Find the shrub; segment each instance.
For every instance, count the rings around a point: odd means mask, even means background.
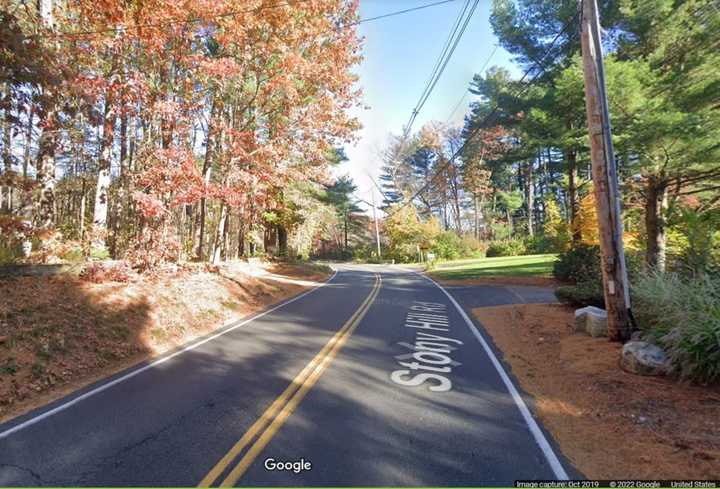
[[[436,237],[432,250],[438,259],[452,260],[460,258],[463,254],[463,244],[461,238],[456,233],[449,231],[442,231]]]
[[[130,275],[130,268],[125,262],[111,263],[102,263],[94,262],[87,265],[79,275],[82,280],[94,283],[113,282],[128,282]]]
[[[17,217],[6,215],[0,215],[0,265],[14,264],[24,260],[26,257],[23,248],[23,243],[32,241],[34,237],[35,231],[28,221],[24,221]]]
[[[486,255],[488,257],[519,256],[527,253],[527,249],[523,240],[518,238],[511,238],[513,239],[500,240],[491,242],[487,248]]]
[[[557,239],[546,235],[536,235],[525,238],[525,246],[527,254],[537,254],[556,253],[563,250]]]
[[[466,236],[462,238],[464,248],[466,251],[464,256],[470,258],[485,258],[488,247],[488,244],[473,237],[469,236]]]
[[[11,265],[21,261],[24,257],[21,244],[13,241],[9,242],[5,240],[0,240],[0,265]]]
[[[587,282],[594,282],[598,284],[602,284],[602,277],[600,253],[599,245],[591,245],[579,244],[567,251],[560,254],[554,266],[553,273],[554,277],[562,281],[572,281],[576,283]],[[626,250],[625,256],[628,275],[631,281],[640,274],[643,268],[643,257],[641,252]]]
[[[566,281],[573,281],[577,283],[586,282],[600,282],[602,279],[600,265],[600,253],[598,245],[590,245],[580,244],[559,255],[558,259],[554,265],[553,276],[559,280]]]
[[[667,274],[652,273],[641,276],[633,288],[634,314],[637,321],[648,337],[653,338],[666,350],[677,373],[682,379],[689,379],[707,383],[720,381],[720,278],[704,274],[691,278],[684,278],[677,274]]]
[[[179,255],[180,249],[180,245],[175,236],[170,233],[164,226],[149,225],[144,228],[142,233],[134,240],[130,249],[126,252],[125,257],[130,263],[132,267],[140,271],[146,271],[153,270],[168,262],[175,261]]]
[[[717,229],[720,225],[720,213],[707,211],[703,213],[699,213],[689,208],[681,208],[679,219],[679,229],[683,243],[678,258],[678,264],[685,273],[692,275],[717,272],[720,268],[720,233]]]
[[[576,285],[572,285],[560,286],[555,290],[555,294],[560,302],[574,306],[584,307],[585,306],[594,306],[604,308],[604,302],[602,286],[598,283],[590,282],[582,282]]]
[[[436,236],[431,250],[436,256],[436,258],[446,260],[452,260],[462,258],[482,258],[485,254],[485,245],[479,241],[471,237],[460,237],[455,232],[449,231],[443,231]]]

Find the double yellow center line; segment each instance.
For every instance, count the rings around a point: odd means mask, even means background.
[[[314,385],[358,326],[379,293],[381,282],[381,276],[376,274],[373,290],[361,305],[342,327],[292,381],[282,394],[278,397],[230,450],[210,471],[197,486],[208,487],[212,486],[245,449],[248,448],[240,460],[218,486],[223,487],[233,486],[241,477],[297,407],[307,393]]]

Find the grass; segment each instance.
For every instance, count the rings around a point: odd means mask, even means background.
[[[557,254],[544,254],[540,255],[531,255],[507,257],[499,257],[476,259],[465,259],[438,263],[431,273],[433,277],[445,280],[456,280],[495,277],[551,277],[554,263],[557,258]]]

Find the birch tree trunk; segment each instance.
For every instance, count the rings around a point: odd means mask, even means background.
[[[99,151],[99,167],[95,197],[93,221],[94,246],[101,249],[105,249],[106,243],[108,216],[109,188],[111,181],[111,170],[112,152],[114,139],[115,119],[114,102],[109,90],[105,101],[103,131]]]
[[[221,206],[221,212],[215,237],[214,246],[211,263],[216,264],[220,262],[224,239],[225,235],[225,231],[227,224],[227,219],[228,215],[227,206],[223,203]]]
[[[525,197],[527,209],[527,229],[529,237],[534,235],[533,215],[534,209],[534,195],[533,172],[533,162],[529,161],[525,167],[524,176]]]

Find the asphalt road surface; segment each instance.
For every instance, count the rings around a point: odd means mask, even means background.
[[[219,486],[374,485],[397,486],[452,485],[511,485],[515,479],[548,479],[578,477],[532,414],[531,401],[514,387],[483,332],[443,289],[424,277],[411,272],[374,266],[338,266],[338,273],[324,285],[248,321],[233,324],[153,363],[141,365],[0,426],[0,486],[76,485],[97,486]],[[466,307],[548,299],[541,293],[498,287],[448,289]]]

